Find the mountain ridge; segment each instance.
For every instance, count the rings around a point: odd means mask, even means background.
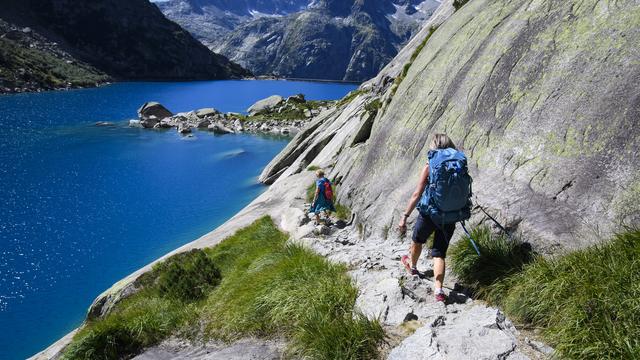
[[[215,0],[205,0],[208,6],[201,7],[203,13],[195,14],[192,0],[173,0],[166,3],[159,3],[159,7],[167,17],[181,24],[212,49],[230,58],[259,75],[273,75],[288,78],[306,78],[330,80],[362,81],[371,78],[394,57],[398,50],[417,32],[421,25],[433,12],[439,3],[433,0],[386,0],[382,1],[360,0],[339,1],[319,0],[309,2],[304,11],[292,12],[286,11],[248,15],[249,10],[237,11],[232,15]],[[305,2],[296,2],[297,7]]]
[[[28,27],[56,44],[77,60],[88,64],[116,79],[139,80],[145,79],[160,80],[181,80],[237,78],[250,75],[250,73],[221,55],[215,54],[196,40],[178,25],[166,19],[156,6],[145,0],[104,0],[88,2],[73,0],[6,0],[0,10],[0,18],[19,27]]]

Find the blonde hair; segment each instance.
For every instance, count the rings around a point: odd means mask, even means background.
[[[317,170],[316,173],[317,177],[324,177],[325,175],[324,171],[322,170]]]
[[[456,147],[452,140],[445,134],[441,133],[435,133],[432,138],[430,145],[430,149],[433,150],[451,148],[455,149]]]

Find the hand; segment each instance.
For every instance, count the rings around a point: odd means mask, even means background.
[[[404,216],[400,221],[398,225],[398,229],[401,235],[405,235],[406,233],[407,228],[406,223],[406,219]]]

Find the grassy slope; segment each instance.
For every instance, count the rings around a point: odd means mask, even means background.
[[[486,230],[474,232],[482,254],[479,258],[466,240],[459,241],[451,250],[452,266],[455,273],[478,290],[480,295],[491,303],[501,307],[514,320],[541,328],[544,339],[554,346],[562,358],[573,359],[640,359],[640,230],[635,230],[616,236],[609,242],[550,259],[535,256],[523,250],[516,239],[514,244],[506,238],[493,236]]]
[[[75,63],[69,64],[64,60],[44,51],[24,47],[13,41],[6,39],[0,39],[0,84],[9,87],[39,87],[47,89],[66,87],[70,84],[71,87],[84,86],[93,86],[97,83],[107,81],[109,77],[88,66]],[[19,69],[24,69],[25,73],[21,74]]]
[[[174,274],[185,271],[184,276],[172,277],[168,271],[174,265],[160,265],[140,281],[146,288],[118,305],[117,310],[102,320],[90,323],[79,332],[65,352],[65,359],[114,359],[138,353],[143,348],[157,343],[172,334],[219,339],[231,341],[245,336],[285,336],[289,341],[291,353],[313,359],[369,359],[377,356],[377,347],[385,335],[378,321],[369,320],[354,310],[357,291],[342,265],[329,263],[326,259],[302,247],[286,244],[287,236],[276,228],[270,218],[265,217],[214,247],[185,256],[179,261],[181,270],[173,270]],[[194,299],[184,296],[193,285],[185,286],[180,281],[192,281],[196,274],[190,271],[203,268],[210,269],[197,275],[205,284],[203,297]],[[201,323],[205,334],[194,333]],[[173,284],[168,291],[167,284]],[[196,261],[201,265],[193,266]]]

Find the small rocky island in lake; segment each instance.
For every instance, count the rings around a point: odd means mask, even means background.
[[[156,102],[146,102],[138,111],[139,120],[130,120],[129,126],[150,129],[166,129],[175,128],[179,133],[184,135],[192,133],[193,129],[207,130],[217,134],[228,134],[245,132],[290,135],[299,132],[305,125],[330,106],[335,101],[307,101],[304,95],[300,94],[285,98],[276,94],[257,102],[247,109],[248,116],[238,113],[223,113],[213,108],[205,108],[188,112],[174,114],[160,103]]]

